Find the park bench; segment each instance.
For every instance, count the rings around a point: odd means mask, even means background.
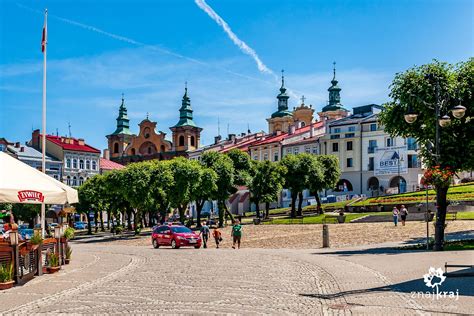
[[[448,276],[474,276],[474,271],[468,272],[454,272],[448,273],[448,268],[463,268],[474,269],[474,265],[470,265],[454,264],[448,264],[448,262],[446,262],[445,265],[445,275]]]
[[[456,220],[457,215],[457,211],[448,211],[446,214],[446,220],[452,220],[452,221]]]

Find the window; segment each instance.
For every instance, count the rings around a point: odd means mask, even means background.
[[[305,153],[311,153],[311,147],[309,146],[305,146]]]
[[[333,139],[339,139],[340,137],[340,135],[331,135],[330,138]]]
[[[148,154],[151,154],[152,152],[152,148],[150,147],[148,147]]]
[[[369,154],[375,152],[375,148],[377,147],[377,140],[369,140],[369,144],[368,151]]]
[[[355,126],[349,126],[348,131],[350,132],[354,132],[356,130]]]
[[[69,186],[71,186],[71,180],[70,176],[67,176],[66,180],[66,184]]]
[[[408,168],[420,168],[420,161],[419,163],[417,155],[408,155]]]
[[[351,151],[349,150],[353,150],[353,143],[354,142],[350,141],[346,143],[346,150]]]
[[[119,153],[119,144],[118,143],[114,143],[114,153]]]
[[[136,153],[135,148],[132,148],[131,150],[131,154],[133,157]]]
[[[254,155],[254,160],[258,160],[258,155]]]
[[[386,147],[390,147],[394,146],[394,142],[393,138],[388,137],[387,139],[386,137]]]
[[[345,136],[345,138],[351,138],[355,137],[355,134],[353,133],[346,133]]]
[[[81,159],[79,162],[79,167],[80,169],[84,169],[84,160]]]
[[[312,146],[312,152],[313,154],[317,154],[318,153],[318,149],[315,145],[313,148]]]
[[[164,145],[161,145],[160,149],[161,147],[161,152],[165,152],[166,151],[166,147]]]
[[[353,167],[353,159],[351,158],[347,158],[347,166],[348,168]]]
[[[287,148],[286,150],[287,154],[291,154],[292,150],[291,152],[291,148]]]
[[[73,159],[73,168],[76,169],[77,169],[77,159]]]
[[[377,124],[373,123],[375,124],[370,124],[370,131],[376,131],[377,129]]]
[[[194,136],[191,136],[190,140],[191,146],[195,146],[195,140]]]
[[[72,182],[72,186],[77,186],[77,180],[76,176],[74,176]]]
[[[81,186],[84,182],[84,178],[82,177],[80,177],[79,180],[79,186]]]
[[[339,128],[335,128],[334,131],[334,133],[340,133],[341,131],[341,129]]]
[[[410,137],[406,139],[407,145],[407,149],[410,150],[415,150],[419,149],[416,147],[418,147],[415,139]]]
[[[0,151],[4,151],[5,147],[4,144],[0,144]]]
[[[182,135],[180,136],[179,137],[179,146],[184,146],[184,136]]]
[[[338,152],[338,143],[333,143],[332,146],[332,151],[334,152]]]
[[[96,161],[92,161],[92,170],[96,170],[97,168]]]
[[[268,153],[264,153],[263,158],[263,160],[266,160],[264,161],[268,160]]]
[[[278,153],[275,153],[274,156],[274,160],[272,161],[276,161],[275,162],[279,160],[279,156]]]
[[[71,160],[69,157],[66,161],[66,166],[67,168],[71,168]]]
[[[297,147],[296,146],[293,150],[294,154],[299,154],[299,148]]]
[[[369,171],[373,171],[374,169],[374,157],[369,157],[369,161],[368,168]]]

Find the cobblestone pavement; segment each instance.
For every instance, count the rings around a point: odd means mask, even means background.
[[[428,290],[424,285],[422,277],[430,266],[441,267],[446,260],[472,264],[474,252],[425,253],[421,252],[394,252],[385,248],[350,248],[326,250],[264,249],[182,249],[176,250],[161,248],[156,250],[148,246],[128,246],[119,244],[99,243],[75,243],[73,262],[56,274],[39,277],[22,286],[0,292],[0,314],[60,313],[77,314],[296,314],[320,315],[371,314],[401,315],[405,314],[468,313],[474,311],[474,291],[472,287],[472,278],[448,278],[446,290],[459,288],[459,300],[422,298],[412,297],[411,291]]]

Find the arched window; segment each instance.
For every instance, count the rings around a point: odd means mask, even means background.
[[[86,160],[86,169],[88,169],[89,171],[90,167],[90,161],[88,160]]]
[[[348,192],[353,191],[353,187],[351,183],[347,180],[346,179],[343,179],[339,180],[334,191],[339,192]]]
[[[66,166],[67,168],[71,168],[71,160],[69,157],[66,161]]]
[[[71,180],[70,176],[67,176],[66,180],[66,184],[69,186],[71,186]]]
[[[192,135],[190,140],[191,146],[195,146],[195,137],[193,136]]]
[[[301,122],[301,127],[305,127],[305,125],[306,127],[305,122]]]
[[[368,179],[367,190],[370,191],[378,191],[379,189],[379,181],[377,177],[372,177]]]
[[[132,148],[131,150],[131,154],[132,156],[136,155],[136,153],[135,148]]]
[[[402,193],[406,192],[406,188],[407,186],[406,181],[403,177],[399,176],[396,176],[390,180],[390,184],[389,186],[393,188],[399,188],[399,192]]]
[[[72,182],[72,186],[77,186],[77,180],[76,176],[74,176]]]
[[[114,153],[119,153],[119,144],[118,143],[114,143]]]
[[[166,151],[166,147],[163,145],[161,145],[160,150],[161,148],[161,152],[165,152]]]
[[[96,170],[97,167],[96,162],[94,159],[92,162],[92,170]]]
[[[152,154],[152,148],[150,147],[148,147],[148,154]]]
[[[84,182],[84,178],[82,177],[80,177],[79,180],[79,186],[81,186]]]
[[[73,159],[73,168],[76,169],[77,169],[77,159]]]
[[[184,136],[182,135],[180,136],[179,137],[179,146],[184,146],[185,141],[184,140]]]
[[[84,169],[84,160],[81,159],[79,162],[79,167],[80,169]]]

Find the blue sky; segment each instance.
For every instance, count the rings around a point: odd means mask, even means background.
[[[221,123],[221,134],[236,133],[246,131],[248,123],[252,131],[267,130],[266,118],[275,110],[279,84],[273,75],[259,71],[253,58],[240,50],[217,23],[192,0],[46,1],[0,0],[0,136],[13,141],[25,141],[30,139],[32,129],[41,127],[42,77],[41,31],[43,24],[42,12],[46,6],[49,12],[47,132],[67,135],[69,121],[73,136],[85,138],[88,143],[100,149],[106,148],[106,135],[114,131],[122,91],[125,95],[132,131],[138,132],[138,123],[150,112],[150,118],[158,122],[157,128],[172,136],[168,128],[177,122],[185,81],[187,81],[196,123],[203,128],[202,143],[209,144],[217,133],[218,116]],[[473,54],[473,2],[468,0],[434,1],[401,0],[385,1],[348,1],[206,0],[207,4],[226,22],[238,38],[255,51],[261,61],[276,75],[285,68],[286,85],[292,91],[291,106],[297,106],[301,95],[305,95],[307,103],[320,110],[325,104],[332,74],[332,62],[337,61],[337,76],[341,89],[342,103],[348,108],[369,103],[382,103],[388,100],[389,86],[394,74],[413,66],[430,62],[433,58],[453,63],[465,60]],[[96,29],[110,33],[105,35]]]

